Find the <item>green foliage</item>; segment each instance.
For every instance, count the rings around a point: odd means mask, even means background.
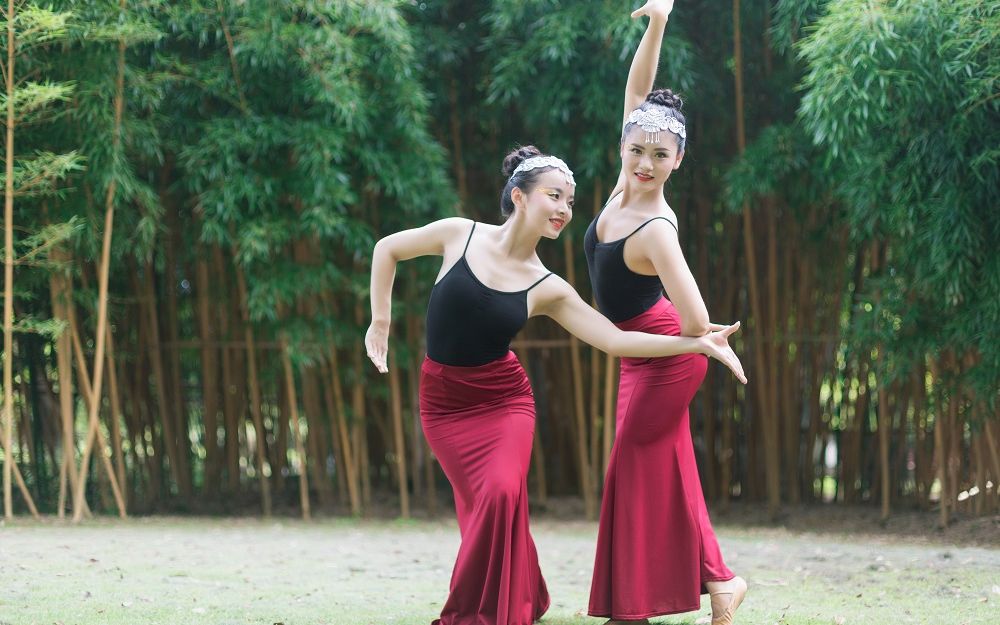
[[[484,18],[490,30],[484,44],[492,70],[486,91],[487,101],[509,106],[523,119],[525,142],[533,141],[532,136],[544,139],[544,149],[565,157],[583,177],[613,179],[617,169],[617,144],[619,140],[624,89],[630,60],[646,27],[646,18],[633,20],[620,2],[554,3],[544,0],[517,2],[496,2]],[[693,86],[692,49],[675,22],[671,22],[662,45],[657,85],[683,91]]]
[[[837,181],[837,194],[848,205],[847,219],[857,240],[878,239],[889,243],[887,270],[871,286],[897,296],[882,301],[879,325],[899,328],[881,335],[897,342],[908,336],[934,336],[924,347],[933,352],[948,348],[978,351],[979,363],[969,374],[983,397],[995,402],[1000,372],[1000,346],[989,338],[1000,324],[1000,268],[995,252],[1000,246],[1000,102],[995,95],[1000,72],[1000,2],[923,0],[895,3],[841,0],[828,3],[828,11],[798,45],[799,55],[807,65],[800,115],[815,143],[825,151],[827,165]]]
[[[445,214],[456,202],[445,173],[444,153],[428,132],[428,101],[418,77],[415,47],[397,2],[296,2],[283,3],[213,4],[168,7],[162,15],[164,29],[172,34],[153,58],[154,69],[171,77],[163,104],[166,150],[176,156],[178,189],[197,210],[203,241],[230,249],[247,277],[251,318],[288,332],[296,360],[309,361],[308,344],[321,345],[330,332],[356,334],[361,330],[352,323],[342,329],[329,310],[308,314],[296,308],[297,302],[331,292],[351,298],[364,297],[368,258],[375,236],[389,230],[416,225]],[[309,261],[289,253],[304,242]]]

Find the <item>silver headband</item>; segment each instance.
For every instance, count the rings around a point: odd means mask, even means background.
[[[554,156],[535,156],[527,159],[518,165],[512,174],[511,178],[522,172],[544,167],[553,167],[559,170],[565,174],[567,178],[567,183],[576,185],[572,172],[564,161]]]
[[[653,143],[659,141],[659,132],[667,130],[677,135],[682,139],[686,139],[686,132],[684,124],[675,117],[667,114],[661,108],[651,108],[647,110],[636,109],[631,112],[626,120],[625,125],[632,123],[636,124],[646,132],[646,143]]]

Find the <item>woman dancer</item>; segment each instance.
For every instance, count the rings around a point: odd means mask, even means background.
[[[562,161],[528,146],[509,154],[502,168],[508,179],[501,196],[501,211],[506,219],[500,227],[454,217],[388,236],[375,245],[371,281],[372,323],[366,335],[367,356],[385,373],[391,292],[397,262],[425,255],[443,255],[443,265],[429,299],[426,322],[427,356],[423,364],[419,393],[422,425],[426,438],[453,488],[462,540],[445,605],[435,625],[530,625],[547,610],[549,599],[529,530],[526,481],[534,428],[534,402],[528,379],[508,344],[530,316],[547,315],[584,341],[612,354],[647,357],[695,353],[717,357],[743,379],[741,364],[726,342],[738,323],[698,338],[657,336],[617,330],[608,320],[584,303],[568,283],[547,271],[534,251],[540,238],[557,238],[571,218],[575,184],[570,170]]]
[[[725,566],[704,502],[690,432],[688,406],[706,373],[707,360],[696,353],[653,359],[622,358],[616,420],[617,430],[605,480],[589,614],[613,619],[608,623],[645,622],[648,617],[699,610],[701,593],[710,593],[714,625],[729,625],[746,592],[746,582]],[[670,335],[701,336],[721,326],[710,323],[706,307],[680,249],[676,216],[663,198],[664,183],[683,161],[686,134],[680,98],[665,89],[650,93],[672,0],[652,0],[632,16],[649,15],[649,23],[632,62],[626,87],[623,129],[620,148],[622,165],[616,188],[585,234],[585,250],[598,308],[621,329]],[[662,298],[664,287],[670,299]]]

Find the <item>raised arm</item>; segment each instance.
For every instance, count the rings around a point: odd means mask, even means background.
[[[365,338],[367,354],[380,372],[387,373],[388,332],[391,321],[391,297],[396,267],[399,261],[430,255],[444,255],[447,242],[455,240],[469,229],[470,220],[459,218],[446,218],[418,228],[398,232],[381,239],[376,243],[373,253],[370,287],[372,321]]]
[[[552,318],[570,333],[585,342],[614,356],[639,357],[659,357],[690,353],[700,353],[717,359],[729,367],[743,384],[747,381],[740,361],[728,344],[728,337],[739,329],[739,322],[699,337],[672,336],[622,331],[601,314],[585,303],[570,285],[555,275],[546,282],[544,301],[539,304],[537,312]]]
[[[645,5],[631,14],[633,19],[644,15],[649,17],[647,28],[634,55],[628,76],[624,101],[623,125],[628,115],[643,102],[652,89],[657,70],[662,40],[669,15],[673,7],[673,0],[649,0]]]

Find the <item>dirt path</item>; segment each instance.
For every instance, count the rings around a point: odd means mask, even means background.
[[[381,522],[340,520],[317,522],[154,518],[126,521],[95,521],[76,527],[49,521],[38,524],[20,521],[0,529],[0,625],[102,625],[147,623],[232,625],[241,624],[426,625],[437,613],[444,599],[458,542],[457,528],[452,521]],[[884,541],[759,528],[737,529],[723,523],[718,532],[727,563],[751,582],[751,593],[740,614],[739,624],[939,624],[997,625],[1000,612],[1000,549]],[[601,624],[582,615],[588,595],[596,527],[593,523],[541,520],[532,527],[554,603],[543,625]],[[700,623],[708,611],[660,619],[664,623]]]

